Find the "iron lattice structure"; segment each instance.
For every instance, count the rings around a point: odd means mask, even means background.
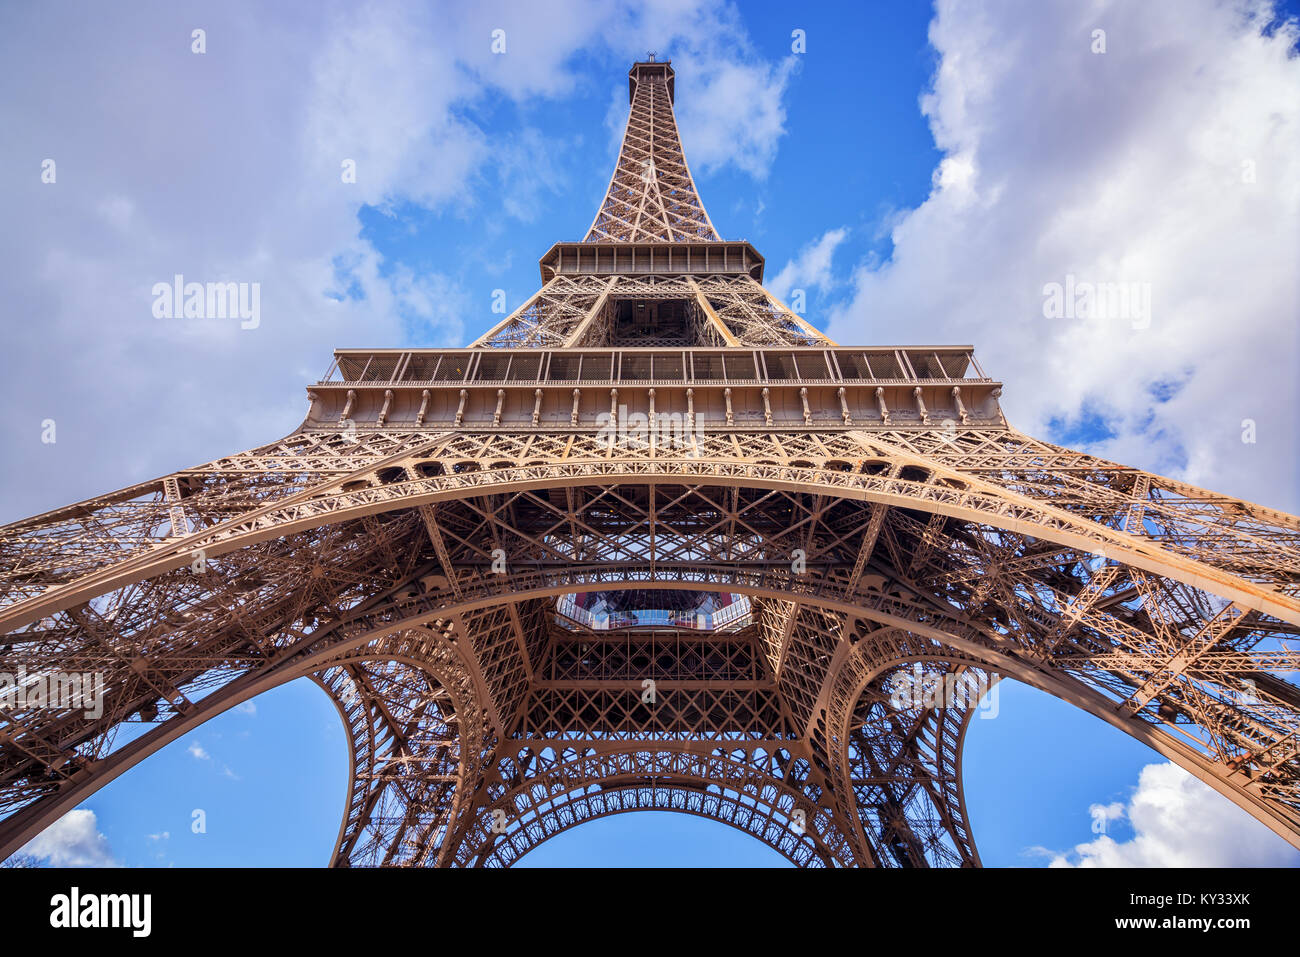
[[[541,259],[541,290],[469,349],[340,351],[325,379],[311,386],[308,418],[284,440],[0,528],[0,671],[104,673],[104,713],[12,707],[0,712],[0,855],[6,855],[114,777],[218,713],[279,684],[309,675],[334,699],[350,739],[352,775],[334,865],[508,865],[547,838],[584,821],[630,810],[671,809],[724,821],[807,866],[979,865],[962,791],[961,748],[974,705],[896,707],[888,690],[896,672],[1016,679],[1068,701],[1151,746],[1300,847],[1300,700],[1295,683],[1300,602],[1300,519],[1031,438],[1008,426],[997,404],[1002,385],[984,374],[969,347],[845,348],[831,342],[762,287],[763,260],[749,243],[720,240],[701,204],[676,131],[672,66],[648,61],[631,68],[628,130],[604,201],[583,243],[558,243]]]

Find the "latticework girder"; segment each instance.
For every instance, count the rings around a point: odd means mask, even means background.
[[[564,829],[604,815],[654,808],[703,815],[746,831],[801,866],[978,866],[962,789],[961,745],[979,699],[899,700],[890,692],[902,675],[947,688],[1015,678],[1078,706],[1176,762],[1300,847],[1300,518],[1027,437],[1007,426],[997,402],[1002,385],[984,375],[968,347],[839,348],[765,290],[753,247],[718,240],[686,167],[672,112],[672,68],[651,62],[633,67],[629,125],[608,194],[584,243],[555,247],[543,261],[543,289],[467,350],[341,351],[301,427],[284,440],[0,528],[0,673],[99,675],[101,708],[51,707],[49,700],[0,695],[0,852],[7,855],[116,776],[222,711],[290,680],[312,676],[336,703],[351,746],[351,780],[334,865],[505,866]]]
[[[1295,835],[1300,796],[1297,786],[1297,621],[1293,574],[1280,574],[1278,557],[1294,547],[1295,520],[1081,456],[1054,479],[1066,453],[1013,433],[946,436],[939,444],[980,448],[968,465],[925,455],[926,436],[844,432],[703,435],[701,458],[618,455],[587,436],[506,433],[404,436],[409,454],[378,457],[349,473],[331,469],[307,510],[273,487],[256,517],[226,518],[226,498],[191,495],[185,509],[198,531],[48,586],[34,598],[10,593],[3,670],[103,672],[108,693],[102,717],[6,709],[3,790],[13,840],[44,804],[80,799],[115,759],[114,730],[129,720],[165,727],[200,715],[214,688],[265,678],[330,647],[367,649],[372,662],[392,653],[386,642],[421,622],[455,649],[484,728],[477,737],[561,749],[575,739],[663,748],[762,739],[810,763],[819,808],[839,820],[860,864],[977,862],[961,806],[956,747],[964,720],[957,709],[890,713],[867,685],[843,691],[845,676],[862,670],[862,648],[887,648],[868,663],[878,669],[925,653],[953,667],[1068,685],[1091,709],[1181,761],[1283,833]],[[724,591],[751,596],[753,625],[727,635],[582,634],[557,624],[556,595],[622,588]],[[360,768],[418,751],[394,730],[418,709],[410,671],[357,666],[314,669],[341,701],[346,686],[367,705],[349,718]],[[372,830],[348,861],[451,862],[437,848],[409,858]],[[458,768],[455,785],[479,795],[443,814],[481,815],[489,793],[480,778]],[[629,802],[590,813],[656,805],[654,780],[626,779]],[[1123,524],[1137,487],[1164,521]],[[1255,539],[1277,542],[1269,563],[1243,561]],[[28,554],[34,521],[7,528]],[[1011,471],[1016,487],[992,495],[986,487]],[[655,704],[641,701],[644,678],[658,682]],[[734,458],[735,445],[765,455],[762,462]],[[362,788],[349,813],[380,799]],[[121,519],[120,496],[107,496],[104,511]],[[396,776],[382,799],[391,805],[402,793]],[[137,507],[167,513],[163,495]],[[199,550],[206,555],[201,572],[183,560]],[[392,810],[365,819],[398,827]],[[1051,491],[1063,485],[1073,493],[1062,505]],[[882,792],[881,775],[906,778]],[[901,831],[896,815],[920,815]]]
[[[637,63],[630,72],[630,109],[622,146],[606,195],[586,236],[588,242],[607,240],[676,242],[719,239],[699,197],[681,145],[673,109],[673,70],[667,63]]]
[[[566,347],[607,347],[616,341],[641,347],[768,345],[823,346],[833,343],[777,299],[757,281],[747,276],[640,276],[632,275],[604,276],[558,275],[548,281],[542,289],[473,344],[477,346],[522,349]],[[684,321],[675,326],[656,325],[659,335],[641,331],[634,337],[617,323],[619,302],[652,303],[663,302],[683,303]]]

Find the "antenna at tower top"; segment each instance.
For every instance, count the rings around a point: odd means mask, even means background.
[[[656,56],[656,52],[648,52],[648,56],[649,62],[655,62]]]

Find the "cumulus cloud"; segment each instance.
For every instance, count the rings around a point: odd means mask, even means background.
[[[198,760],[210,760],[210,754],[197,742],[193,742],[187,749],[188,753]]]
[[[924,204],[891,216],[893,253],[884,264],[865,263],[856,271],[854,295],[830,317],[829,334],[840,342],[893,342],[904,327],[909,341],[974,343],[984,368],[1007,383],[1002,405],[1013,425],[1046,438],[1069,436],[1085,421],[1101,427],[1090,451],[1275,507],[1300,509],[1300,472],[1293,445],[1300,428],[1300,398],[1294,374],[1299,342],[1296,318],[1300,287],[1300,61],[1292,51],[1299,35],[1295,21],[1269,27],[1274,9],[1265,0],[1155,0],[1143,2],[964,4],[940,0],[929,34],[939,58],[932,89],[920,102],[943,158]],[[1069,283],[1133,283],[1150,293],[1146,319],[1111,312],[1091,319],[1045,317],[1046,288]],[[1106,31],[1106,52],[1093,53],[1095,29]],[[1242,442],[1246,419],[1255,424],[1256,442]]]
[[[1165,763],[1148,765],[1141,772],[1137,788],[1127,805],[1095,805],[1090,809],[1095,823],[1101,817],[1104,830],[1109,830],[1108,822],[1127,817],[1134,835],[1126,841],[1117,841],[1106,833],[1065,853],[1044,852],[1051,855],[1050,867],[1219,867],[1300,866],[1300,852],[1285,843],[1264,825],[1176,765]]]
[[[848,228],[836,228],[827,231],[822,237],[804,247],[795,259],[788,261],[778,274],[767,281],[768,288],[780,299],[787,300],[793,288],[816,288],[825,291],[832,285],[832,258],[837,247],[844,241],[848,234]]]
[[[766,61],[754,51],[734,10],[715,0],[659,0],[634,6],[570,0],[456,6],[440,4],[199,5],[144,0],[121,9],[51,5],[6,9],[0,37],[0,83],[10,93],[1,170],[8,224],[0,233],[0,295],[5,302],[4,349],[10,372],[0,384],[0,440],[9,452],[0,463],[1,523],[274,440],[294,429],[306,411],[305,385],[323,373],[336,346],[463,345],[469,320],[486,320],[487,296],[468,296],[459,275],[386,260],[361,230],[358,214],[365,206],[397,218],[413,207],[459,217],[500,210],[499,221],[534,218],[545,192],[560,189],[566,171],[549,158],[573,150],[524,125],[515,138],[490,138],[487,116],[517,109],[520,115],[592,81],[627,93],[620,69],[652,47],[697,66],[692,112],[682,117],[696,162],[764,174],[784,128],[782,100],[791,65]],[[255,330],[219,320],[158,321],[151,313],[151,288],[180,274],[188,281],[260,283],[261,321]],[[192,53],[190,33],[199,24],[206,30],[206,53]],[[56,183],[40,182],[44,159],[56,161]],[[506,56],[491,53],[495,29],[505,30]],[[39,441],[46,418],[57,423],[56,443]],[[347,161],[355,165],[355,183],[342,181]]]
[[[18,853],[35,855],[51,867],[83,867],[102,868],[123,866],[114,856],[107,839],[98,829],[95,811],[87,809],[75,809],[64,815],[21,848]]]

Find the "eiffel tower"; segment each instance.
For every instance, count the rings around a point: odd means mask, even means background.
[[[995,681],[1009,677],[1067,701],[1150,746],[1300,847],[1300,693],[1289,679],[1300,663],[1300,518],[1024,436],[1005,421],[998,402],[1003,384],[985,374],[969,346],[842,347],[763,288],[764,259],[749,242],[721,240],[701,202],[678,138],[671,62],[649,60],[630,69],[627,131],[604,199],[583,241],[557,243],[540,258],[541,289],[469,348],[339,350],[325,378],[309,387],[307,418],[285,439],[0,528],[0,672],[104,676],[103,709],[34,707],[12,693],[0,703],[0,857],[8,854],[124,771],[221,712],[292,679],[309,676],[334,700],[351,744],[351,780],[332,865],[508,866],[553,835],[599,817],[650,808],[696,814],[742,829],[800,866],[979,866],[962,787],[962,739]]]

